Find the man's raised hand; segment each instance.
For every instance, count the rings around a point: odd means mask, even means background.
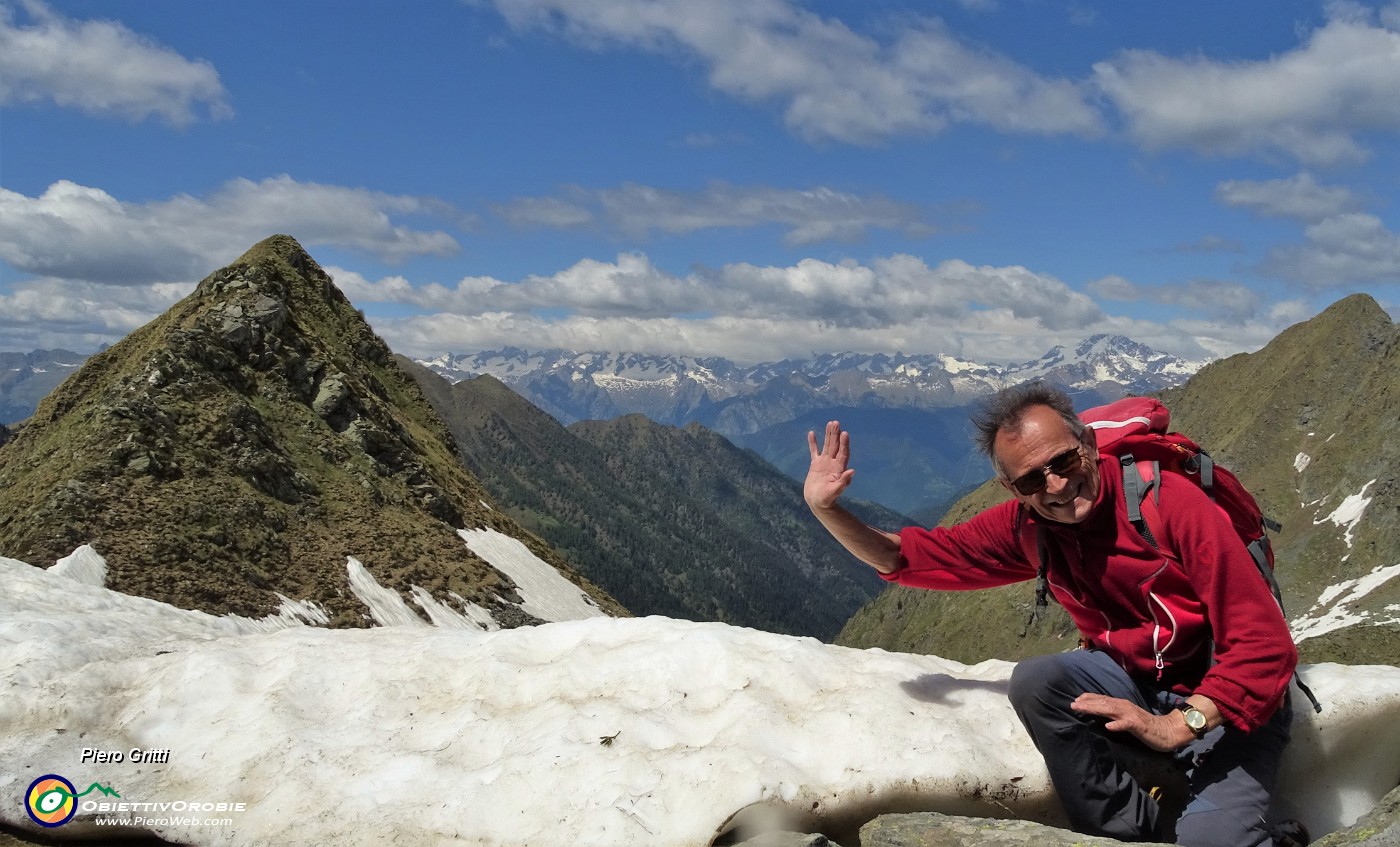
[[[849,460],[849,434],[841,429],[838,421],[831,421],[826,424],[823,442],[819,450],[815,433],[810,431],[807,436],[811,462],[804,486],[804,498],[812,510],[830,509],[850,483],[855,471],[847,467]]]

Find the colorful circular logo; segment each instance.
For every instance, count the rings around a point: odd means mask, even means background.
[[[38,778],[32,782],[26,793],[26,809],[31,819],[45,827],[58,827],[68,822],[77,811],[75,786],[64,777],[54,774],[49,774]]]

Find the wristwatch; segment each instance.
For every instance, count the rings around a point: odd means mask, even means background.
[[[1197,740],[1204,737],[1207,727],[1207,719],[1204,713],[1187,702],[1179,707],[1187,726],[1191,731]]]

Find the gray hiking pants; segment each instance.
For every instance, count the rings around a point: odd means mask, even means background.
[[[1281,755],[1289,737],[1293,710],[1287,700],[1268,723],[1251,734],[1223,725],[1174,754],[1154,753],[1130,735],[1103,730],[1105,719],[1073,712],[1068,706],[1080,693],[1093,692],[1128,700],[1153,713],[1165,715],[1184,700],[1179,695],[1138,684],[1108,655],[1091,649],[1026,659],[1015,667],[1010,682],[1010,701],[1044,759],[1062,805],[1076,831],[1126,840],[1170,840],[1174,830],[1176,843],[1190,847],[1257,847],[1272,844],[1265,821]],[[1147,791],[1156,782],[1144,785],[1129,770],[1140,772],[1143,761],[1184,779],[1185,809],[1175,821]]]

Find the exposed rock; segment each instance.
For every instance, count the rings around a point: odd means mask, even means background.
[[[950,816],[937,813],[884,814],[864,825],[860,831],[861,847],[1115,847],[1123,843],[1111,838],[1088,836],[1068,830],[1051,827],[1027,821]]]
[[[329,419],[350,395],[350,390],[343,375],[339,374],[333,374],[322,380],[312,404],[312,408],[320,417]]]
[[[1089,836],[1028,821],[965,817],[930,812],[881,815],[860,828],[861,847],[1050,847],[1115,847],[1123,843],[1112,838]],[[1329,834],[1313,842],[1312,847],[1400,847],[1400,786],[1378,802],[1375,808],[1351,826]],[[840,847],[823,835],[772,831],[741,842],[741,847]]]

